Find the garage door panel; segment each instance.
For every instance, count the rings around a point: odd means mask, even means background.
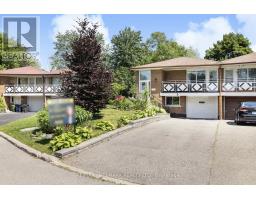
[[[28,99],[29,111],[34,112],[35,112],[41,109],[42,107],[43,109],[44,102],[43,97],[28,97]]]
[[[218,101],[217,97],[188,97],[187,100],[187,117],[190,118],[200,118],[213,119],[217,119],[218,115]]]

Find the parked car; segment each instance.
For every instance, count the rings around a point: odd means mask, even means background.
[[[256,120],[256,102],[241,102],[240,107],[236,109],[236,115],[235,122],[236,124],[240,124],[250,122],[250,123],[254,122],[255,124]]]

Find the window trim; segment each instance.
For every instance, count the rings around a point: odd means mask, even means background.
[[[166,96],[165,99],[165,106],[170,107],[181,107],[180,102],[180,96]],[[172,98],[172,102],[173,102],[173,98],[176,97],[179,99],[179,104],[175,105],[171,104],[167,104],[167,98]]]

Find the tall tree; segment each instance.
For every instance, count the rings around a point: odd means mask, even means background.
[[[144,58],[144,47],[142,41],[141,32],[132,30],[130,27],[127,27],[122,30],[116,35],[114,35],[111,41],[112,45],[112,53],[111,57],[112,65],[115,68],[121,67],[125,67],[129,68],[133,66],[135,66],[142,63]]]
[[[141,32],[133,30],[129,27],[126,27],[113,37],[111,41],[112,47],[110,56],[110,60],[114,73],[114,78],[113,87],[114,95],[135,96],[135,80],[133,71],[130,70],[130,68],[137,65],[142,64],[146,62],[147,57],[145,56],[147,51],[146,46],[143,44],[142,39]]]
[[[59,33],[56,35],[56,39],[54,43],[54,54],[50,57],[51,63],[51,68],[54,69],[59,69],[66,68],[67,66],[67,62],[65,59],[65,57],[66,53],[70,53],[72,51],[71,44],[78,36],[78,33],[74,30],[67,30],[67,31],[63,33]],[[108,49],[107,45],[105,45],[105,42],[101,33],[97,33],[97,39],[101,45],[102,47],[102,56],[103,60],[107,63],[108,59],[107,49]]]
[[[149,59],[151,62],[155,62],[174,58],[184,56],[193,57],[197,57],[197,53],[194,49],[190,48],[187,48],[182,45],[179,44],[175,41],[166,37],[165,33],[159,32],[154,32],[147,41],[146,43],[149,49]]]
[[[74,97],[75,103],[85,108],[90,111],[94,112],[98,112],[102,108],[104,108],[106,104],[111,93],[111,72],[107,70],[102,60],[102,47],[100,43],[97,38],[97,30],[98,26],[95,24],[90,24],[86,18],[85,19],[77,21],[78,26],[76,32],[78,36],[71,43],[71,51],[66,53],[65,58],[66,63],[69,70],[64,73],[63,78],[63,88],[64,92],[67,97]]]
[[[0,70],[4,69],[8,69],[26,66],[29,65],[33,66],[37,66],[39,65],[38,60],[30,56],[24,57],[20,57],[20,55],[27,54],[30,52],[27,52],[26,48],[19,45],[18,46],[14,48],[4,49],[3,44],[3,37],[7,37],[2,33],[0,33]],[[9,38],[8,41],[11,45],[12,44],[16,45],[18,43],[14,40]]]
[[[231,33],[227,34],[224,34],[222,40],[217,41],[217,43],[213,44],[213,48],[209,48],[206,52],[205,58],[214,60],[219,61],[236,57],[251,53],[253,51],[250,47],[250,41],[246,37],[241,34],[237,33]]]
[[[56,35],[56,39],[54,43],[54,52],[53,56],[50,57],[51,63],[51,67],[54,69],[59,69],[64,68],[68,65],[67,64],[65,60],[65,55],[66,53],[70,53],[72,51],[71,44],[78,36],[77,32],[72,30],[69,30],[64,33],[59,33]]]

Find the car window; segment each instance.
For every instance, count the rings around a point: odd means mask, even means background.
[[[256,102],[244,102],[243,101],[242,106],[247,107],[256,107]]]

